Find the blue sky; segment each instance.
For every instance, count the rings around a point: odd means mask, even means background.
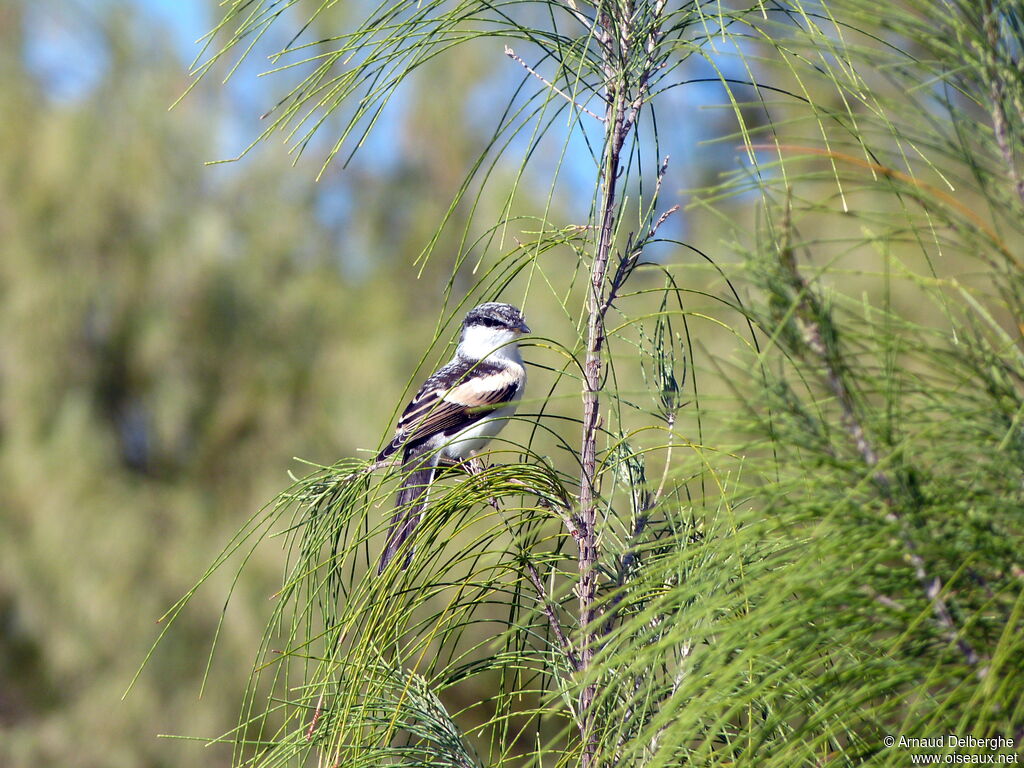
[[[83,3],[72,3],[69,10],[59,3],[40,3],[27,8],[26,22],[30,28],[25,53],[29,65],[40,77],[56,100],[73,100],[89,90],[100,77],[107,63],[107,53],[103,42],[87,22],[93,6]],[[199,49],[194,42],[210,29],[210,20],[205,0],[129,0],[146,21],[169,32],[172,44],[186,62],[190,62]]]
[[[173,32],[176,42],[181,48],[183,54],[190,60],[198,49],[193,43],[209,30],[211,21],[207,12],[208,3],[198,0],[132,0],[142,11],[167,24],[169,29]]]
[[[102,38],[90,38],[89,24],[75,23],[78,13],[85,19],[98,4],[115,0],[71,0],[76,13],[61,12],[61,2],[30,5],[28,23],[32,25],[25,55],[55,100],[72,100],[88,92],[105,70],[107,54]],[[668,115],[663,115],[663,151],[674,155],[669,177],[693,180],[695,164],[693,148],[713,128],[714,114],[702,111],[702,104],[724,101],[720,85],[695,85],[667,94]],[[271,105],[279,82],[273,78],[259,79],[254,76],[269,65],[264,57],[255,52],[228,86],[236,115],[227,124],[221,143],[222,155],[210,159],[224,159],[237,153],[260,132],[258,114]],[[146,29],[164,30],[186,67],[201,49],[195,43],[211,29],[216,9],[209,0],[120,0],[136,8]],[[588,189],[592,184],[594,165],[581,140],[573,141],[563,172],[571,188]],[[403,108],[401,90],[377,127],[369,142],[386,141],[386,135]],[[473,121],[475,114],[490,115],[486,105],[471,102],[465,119]],[[391,153],[372,152],[372,146],[365,148],[377,163],[391,159]],[[731,155],[729,148],[716,146],[701,151]],[[680,230],[684,217],[678,216],[667,229]],[[718,62],[725,70],[730,66],[727,60]],[[691,78],[700,69],[687,68]],[[723,155],[719,160],[728,164],[731,160]],[[521,76],[510,71],[509,77]]]

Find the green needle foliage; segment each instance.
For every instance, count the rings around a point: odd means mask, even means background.
[[[885,746],[885,735],[1024,738],[1024,573],[1020,561],[1024,507],[1024,394],[1021,141],[1024,136],[1024,10],[1018,0],[778,1],[392,2],[368,11],[363,22],[304,43],[303,28],[322,29],[333,2],[232,2],[196,72],[245,47],[287,12],[307,20],[277,59],[277,77],[294,77],[264,136],[282,133],[302,152],[319,132],[331,133],[325,161],[354,152],[399,88],[425,63],[483,38],[501,38],[516,81],[492,138],[441,225],[462,205],[463,249],[453,258],[444,323],[480,298],[509,297],[562,321],[542,330],[531,399],[481,472],[450,471],[434,488],[407,567],[374,576],[396,472],[353,461],[316,469],[250,522],[225,554],[282,536],[289,559],[233,740],[238,765],[576,766],[737,766],[907,765],[908,749]],[[742,160],[735,173],[691,194],[691,207],[715,211],[740,196],[751,215],[722,215],[723,247],[667,239],[680,191],[667,186],[666,135],[700,114],[671,103],[672,91],[712,72],[735,127],[719,138]],[[558,204],[562,160],[581,148],[591,156],[594,191],[587,222],[567,221]],[[503,211],[481,224],[476,202],[495,183],[512,188]],[[518,189],[539,177],[550,183],[548,196]],[[474,277],[454,290],[473,254]]]

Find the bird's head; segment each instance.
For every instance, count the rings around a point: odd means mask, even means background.
[[[495,352],[499,354],[507,347],[510,354],[515,350],[514,342],[525,333],[530,332],[520,309],[510,304],[495,302],[489,302],[479,305],[470,311],[464,319],[460,339],[460,349],[466,356],[481,359]]]

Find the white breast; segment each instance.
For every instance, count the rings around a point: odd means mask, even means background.
[[[515,412],[525,387],[525,371],[513,399],[505,406],[495,410],[489,415],[457,433],[448,440],[442,452],[447,458],[458,461],[464,460],[484,449],[493,437],[501,431]]]

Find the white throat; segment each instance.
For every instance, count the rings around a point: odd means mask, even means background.
[[[458,354],[467,359],[474,360],[493,359],[497,358],[505,359],[522,365],[522,361],[516,341],[519,334],[502,328],[496,328],[480,325],[474,325],[464,328],[458,347]]]

